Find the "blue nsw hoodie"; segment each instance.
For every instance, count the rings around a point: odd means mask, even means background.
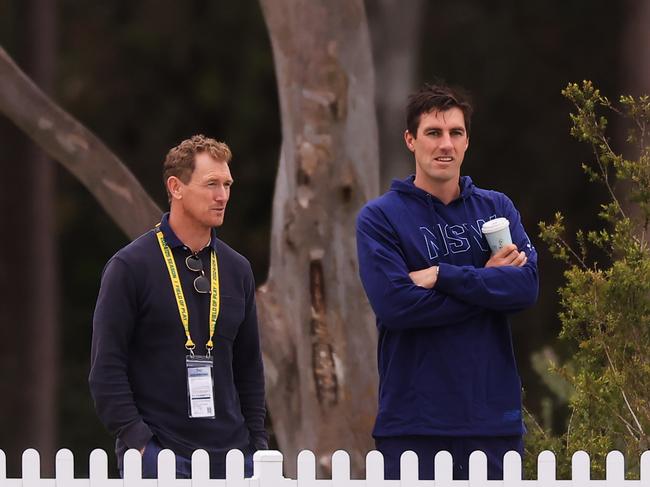
[[[514,357],[508,315],[533,305],[538,295],[537,254],[522,226],[520,216],[510,199],[501,193],[477,188],[467,176],[460,179],[461,196],[447,205],[414,185],[412,176],[403,181],[393,181],[390,191],[367,204],[357,218],[357,241],[361,280],[377,319],[378,330],[379,408],[373,435],[377,437],[409,435],[456,436],[495,436],[518,435],[524,432],[521,410],[521,385]],[[527,254],[528,262],[522,267],[484,267],[490,256],[489,247],[481,232],[482,223],[497,217],[505,217],[509,220],[513,243]],[[414,285],[407,273],[439,265],[438,281],[432,290]]]

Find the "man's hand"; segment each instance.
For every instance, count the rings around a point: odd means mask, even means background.
[[[513,266],[521,267],[527,263],[527,256],[523,251],[519,252],[515,244],[510,244],[503,247],[490,258],[485,265],[486,268],[490,267]]]
[[[438,274],[438,266],[433,266],[422,270],[416,271],[409,273],[409,276],[415,285],[425,288],[430,289],[434,287],[436,283]]]

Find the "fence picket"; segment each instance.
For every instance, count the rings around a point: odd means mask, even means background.
[[[176,457],[172,451],[168,449],[163,449],[158,454],[157,460],[158,476],[158,487],[175,487],[176,473]]]
[[[572,487],[589,487],[590,479],[590,457],[585,451],[576,451],[572,457]]]
[[[4,451],[0,449],[0,482],[5,481],[6,479],[6,455]]]
[[[517,451],[509,451],[504,455],[503,472],[504,476],[503,483],[504,481],[503,487],[521,487],[523,478],[522,473],[522,466],[521,457]]]
[[[40,457],[38,452],[34,449],[26,449],[22,456],[22,473],[23,487],[40,487],[41,474],[40,467]]]
[[[350,480],[350,458],[348,453],[343,450],[336,450],[332,456],[332,472],[331,476],[334,483],[343,485]]]
[[[469,483],[470,487],[487,487],[487,457],[485,453],[477,450],[470,454],[469,463]]]
[[[333,453],[331,460],[331,467],[332,471],[331,475],[332,479],[332,485],[344,487],[351,487],[356,483],[351,480],[351,462],[350,455],[345,450],[338,450]]]
[[[140,452],[135,449],[130,449],[125,452],[123,460],[123,481],[124,487],[144,487],[144,481],[142,478],[142,460]]]
[[[610,451],[606,458],[606,478],[608,486],[613,486],[621,484],[625,479],[625,463],[623,454],[619,451]]]
[[[62,449],[57,452],[55,459],[55,481],[56,487],[74,487],[74,460],[73,453],[68,449]]]
[[[538,474],[537,478],[539,486],[553,485],[556,481],[556,461],[554,453],[547,450],[541,452],[538,457]]]
[[[109,487],[108,472],[108,455],[103,449],[95,449],[90,453],[89,460],[89,483],[90,487]]]
[[[314,453],[308,450],[302,450],[297,457],[297,487],[317,487],[316,472],[316,459]],[[334,456],[331,463],[334,465]]]
[[[226,456],[226,480],[228,481],[227,485],[230,487],[230,483],[239,480],[243,480],[245,475],[245,466],[244,457],[243,453],[239,450],[230,450]]]
[[[412,451],[405,451],[400,458],[400,470],[401,486],[404,487],[417,486],[419,479],[419,460],[416,453]]]
[[[250,481],[245,478],[245,463],[244,454],[239,450],[230,450],[226,457],[226,487],[249,487]]]
[[[208,487],[210,483],[210,469],[209,454],[204,450],[200,449],[194,451],[191,458],[192,462],[191,469],[192,473],[191,478],[192,476],[191,487]]]
[[[453,487],[453,460],[451,454],[446,451],[439,451],[434,458],[435,483],[436,487]]]
[[[382,454],[376,450],[371,450],[366,457],[366,479],[368,487],[379,487],[385,485],[384,474],[384,460]]]

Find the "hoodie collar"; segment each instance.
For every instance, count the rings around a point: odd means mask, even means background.
[[[413,174],[402,180],[396,179],[393,180],[389,190],[412,195],[425,199],[430,196],[434,202],[442,203],[438,198],[422,189],[415,186],[414,183],[415,175]],[[450,203],[450,204],[460,199],[464,200],[471,196],[474,190],[474,184],[469,176],[461,176],[459,184],[460,184],[460,197]]]

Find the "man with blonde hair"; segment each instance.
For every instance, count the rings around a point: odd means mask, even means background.
[[[157,454],[165,447],[175,452],[178,478],[191,477],[191,454],[196,449],[206,449],[210,455],[211,477],[225,477],[225,453],[231,449],[240,449],[245,453],[247,475],[252,473],[252,452],[266,448],[264,384],[255,301],[255,285],[249,262],[217,237],[216,228],[222,225],[233,179],[228,166],[232,156],[228,145],[198,134],[169,150],[163,168],[163,177],[170,204],[170,212],[163,215],[160,224],[117,252],[105,266],[94,316],[89,384],[99,418],[116,438],[117,467],[123,472],[123,455],[128,448],[138,449],[143,455],[143,477],[157,477]]]

